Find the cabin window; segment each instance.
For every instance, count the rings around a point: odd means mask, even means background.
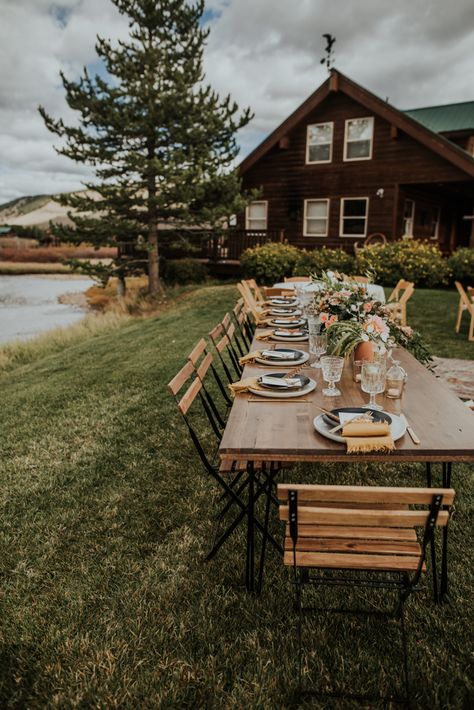
[[[328,232],[329,199],[322,199],[320,200],[305,200],[304,207],[304,236],[327,236]]]
[[[359,160],[365,160],[373,158],[372,157],[373,129],[374,121],[373,117],[366,117],[362,118],[350,119],[345,121],[344,161]]]
[[[333,122],[328,122],[318,124],[308,125],[307,130],[307,140],[306,163],[324,163],[331,162],[332,158]]]
[[[246,209],[246,230],[267,230],[268,201],[256,201],[249,204]]]
[[[341,198],[340,235],[343,236],[355,237],[366,236],[367,230],[367,222],[369,198],[365,197],[358,198]]]

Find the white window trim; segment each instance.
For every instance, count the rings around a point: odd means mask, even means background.
[[[348,119],[347,118],[345,122],[344,141],[344,153],[343,158],[344,162],[350,162],[367,160],[371,160],[373,153],[374,131],[374,116],[362,116],[360,117],[355,117]],[[357,120],[371,120],[372,129],[370,143],[370,149],[369,156],[365,157],[359,157],[351,158],[347,157],[347,148],[348,142],[359,142],[357,141],[348,141],[348,126],[349,122]]]
[[[433,234],[430,238],[430,239],[438,241],[439,237],[440,226],[441,218],[441,209],[440,205],[435,207],[436,211],[436,215],[437,219],[435,223],[435,229]]]
[[[307,125],[306,144],[306,164],[309,165],[330,163],[332,162],[333,148],[334,126],[334,121],[328,121]],[[330,148],[329,155],[329,159],[325,160],[309,160],[309,152],[310,144],[309,139],[310,129],[316,126],[321,126],[324,125],[331,125],[331,136],[329,144]]]
[[[246,224],[246,230],[254,231],[263,231],[268,229],[268,200],[256,200],[246,206],[245,220]],[[249,225],[250,218],[249,215],[249,210],[250,206],[255,204],[261,204],[265,205],[265,229],[261,228],[256,230],[253,230]],[[251,220],[255,221],[256,218]]]
[[[330,199],[326,198],[310,198],[304,200],[304,205],[303,228],[303,236],[308,237],[312,237],[317,238],[321,237],[323,238],[328,236],[329,227],[330,205]],[[306,228],[307,220],[307,207],[309,202],[326,202],[327,206],[326,227],[326,231],[324,234],[320,234],[308,233]]]
[[[341,237],[345,237],[359,239],[362,237],[365,238],[367,235],[367,231],[369,211],[369,197],[360,196],[362,197],[351,197],[341,198],[340,203],[340,217],[339,234]],[[343,214],[344,202],[351,200],[365,200],[366,204],[365,225],[363,234],[343,234],[344,219]],[[352,219],[362,219],[362,217],[355,217]],[[351,219],[350,217],[345,219]]]

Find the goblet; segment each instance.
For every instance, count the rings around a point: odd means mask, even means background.
[[[312,356],[315,356],[315,359],[310,366],[317,369],[321,367],[321,356],[326,352],[327,348],[327,337],[326,333],[320,333],[310,332],[309,337],[309,351]]]
[[[323,356],[321,359],[322,374],[325,381],[329,382],[329,387],[322,390],[323,394],[327,396],[337,396],[341,394],[340,390],[336,388],[335,383],[340,381],[344,363],[344,358],[337,356]]]
[[[386,365],[384,361],[368,361],[364,360],[362,364],[361,373],[361,390],[370,394],[370,399],[368,404],[362,406],[369,409],[382,410],[383,406],[377,404],[375,400],[376,394],[382,393],[385,389],[386,371]]]

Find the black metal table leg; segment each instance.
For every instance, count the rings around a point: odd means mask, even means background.
[[[430,541],[431,563],[432,576],[433,588],[433,598],[435,603],[439,602],[438,578],[437,571],[436,546],[436,540],[434,534]],[[426,473],[427,487],[432,488],[432,476],[431,463],[427,462],[426,465]]]
[[[248,490],[247,523],[247,549],[246,572],[246,586],[248,591],[253,592],[255,587],[254,570],[254,557],[255,553],[254,542],[255,503],[254,496],[254,491],[255,475],[253,462],[251,460],[248,464],[249,481]]]
[[[448,524],[443,528],[442,535],[442,560],[439,600],[443,601],[448,592]],[[443,463],[443,488],[451,488],[452,462]],[[443,508],[447,508],[444,505]]]

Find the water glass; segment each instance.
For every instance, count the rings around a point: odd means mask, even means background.
[[[322,390],[323,394],[327,396],[338,396],[341,394],[340,390],[335,387],[335,383],[340,381],[342,374],[344,363],[344,358],[337,356],[325,356],[321,358],[322,375],[325,381],[329,383],[329,387]]]
[[[320,358],[326,352],[327,348],[327,337],[326,333],[313,332],[312,333],[310,329],[309,340],[309,351],[311,355],[315,357],[315,360],[312,362],[311,367],[316,368],[321,368],[321,362]]]
[[[370,361],[364,360],[362,364],[361,375],[361,390],[370,394],[370,399],[368,404],[363,407],[374,410],[382,410],[383,406],[377,404],[375,400],[376,394],[382,393],[385,389],[386,373],[386,365],[384,361]]]

